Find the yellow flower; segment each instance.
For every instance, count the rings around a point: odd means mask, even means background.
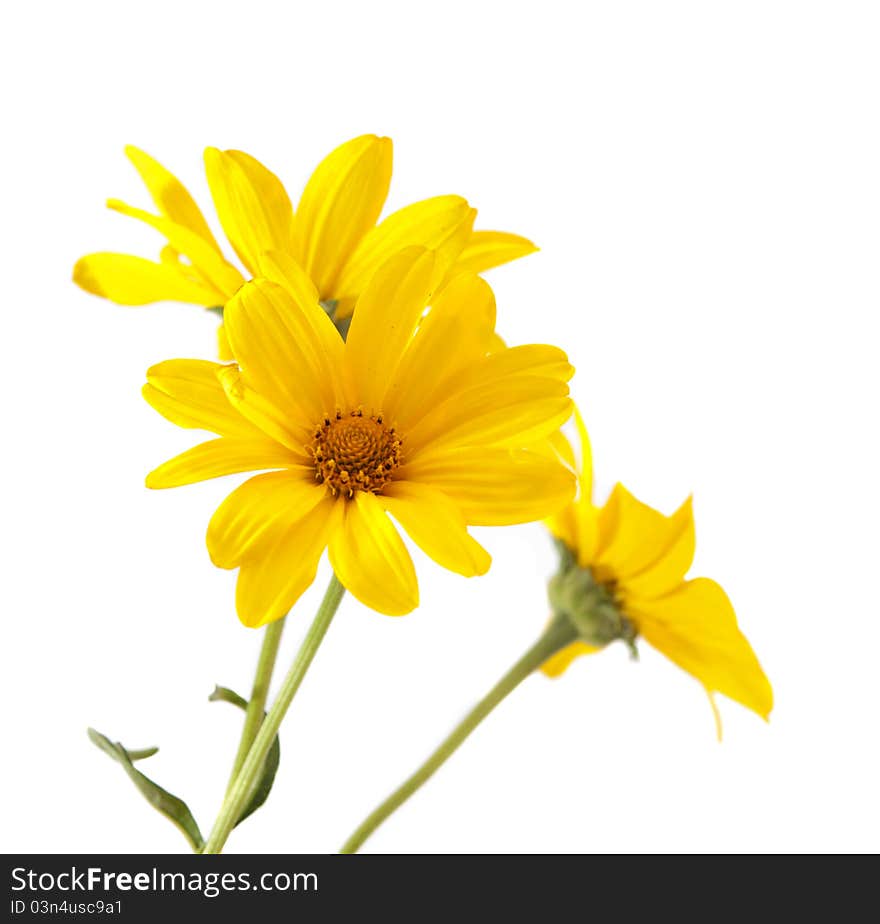
[[[205,150],[205,163],[212,199],[227,237],[250,277],[267,275],[266,260],[291,259],[309,276],[319,299],[335,310],[335,320],[347,318],[370,277],[386,259],[407,246],[417,245],[436,250],[442,283],[462,272],[479,273],[535,251],[535,246],[524,238],[504,232],[472,231],[476,211],[460,196],[446,195],[422,200],[395,212],[376,225],[388,193],[392,167],[392,145],[389,139],[366,134],[341,145],[323,160],[309,179],[295,212],[284,186],[276,176],[253,157],[240,151]],[[74,281],[87,291],[125,305],[141,305],[162,300],[181,301],[214,308],[224,306],[246,279],[225,257],[200,210],[184,186],[158,162],[131,145],[125,151],[143,179],[160,214],[155,215],[111,198],[108,207],[148,223],[168,240],[159,262],[125,254],[102,252],[80,258],[74,269]],[[232,358],[221,329],[220,357]]]
[[[772,689],[750,645],[738,627],[734,610],[724,590],[714,581],[704,578],[685,580],[695,552],[695,529],[690,498],[672,516],[665,516],[638,500],[618,483],[603,507],[592,504],[592,464],[589,440],[580,416],[576,414],[582,453],[578,499],[548,521],[552,534],[562,542],[571,559],[571,569],[558,574],[550,596],[563,597],[562,609],[577,610],[580,599],[592,594],[593,611],[582,634],[595,644],[577,640],[545,662],[542,669],[550,677],[559,676],[578,655],[599,651],[606,639],[602,632],[632,642],[637,634],[704,685],[718,720],[713,693],[722,693],[767,719],[772,708]],[[559,453],[575,468],[574,452],[563,436],[553,438]],[[615,612],[619,614],[617,627],[613,626]]]
[[[422,248],[408,248],[385,263],[361,293],[345,342],[317,300],[310,278],[291,260],[276,281],[257,279],[245,285],[226,306],[226,327],[237,364],[225,365],[196,360],[172,360],[151,368],[144,394],[149,404],[174,423],[219,434],[157,468],[146,478],[149,488],[172,487],[232,473],[268,470],[239,486],[214,513],[206,542],[213,562],[221,568],[238,569],[237,609],[242,622],[253,627],[282,617],[311,583],[324,548],[341,583],[366,605],[389,615],[405,614],[418,605],[418,585],[411,557],[388,514],[439,564],[466,577],[486,573],[491,557],[468,533],[467,525],[504,525],[542,519],[572,500],[577,483],[572,472],[559,461],[525,448],[556,430],[572,412],[567,383],[573,371],[561,349],[533,344],[492,352],[496,305],[490,287],[474,274],[460,274],[424,309],[445,269],[442,257]]]

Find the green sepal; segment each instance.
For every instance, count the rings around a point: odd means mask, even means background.
[[[556,543],[560,558],[560,568],[548,583],[548,595],[553,612],[557,617],[566,619],[573,625],[582,641],[593,647],[602,647],[616,640],[622,640],[628,647],[632,656],[638,657],[635,645],[636,631],[631,621],[626,617],[615,598],[613,589],[598,582],[590,569],[579,566],[571,550],[558,539]]]
[[[224,315],[224,308],[223,304],[218,306],[212,306],[207,308],[206,310],[216,314],[222,319]]]
[[[280,738],[276,735],[265,758],[261,774],[251,797],[234,826],[238,825],[264,804],[271,790],[280,762]],[[246,712],[248,705],[248,701],[230,689],[217,685],[209,697],[209,701],[220,701],[230,703]]]
[[[200,850],[204,842],[198,826],[188,806],[180,799],[159,786],[134,767],[134,761],[147,758],[158,752],[158,747],[129,751],[120,743],[112,741],[92,728],[88,728],[88,737],[101,750],[121,765],[138,790],[155,809],[175,824],[187,839],[195,852]]]

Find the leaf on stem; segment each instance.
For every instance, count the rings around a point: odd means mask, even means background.
[[[264,762],[263,768],[252,795],[237,821],[236,826],[252,814],[265,803],[273,784],[280,761],[280,738],[276,735]],[[248,706],[248,701],[230,689],[217,685],[209,697],[209,701],[220,701],[230,703],[246,711]]]
[[[121,765],[138,790],[154,808],[174,823],[185,836],[195,852],[200,850],[204,842],[198,826],[185,802],[159,786],[134,767],[134,762],[150,757],[158,751],[157,747],[128,751],[120,742],[114,742],[90,727],[87,733],[91,741],[101,750]]]

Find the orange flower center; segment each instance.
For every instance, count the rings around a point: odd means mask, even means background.
[[[308,448],[314,461],[317,481],[327,485],[332,494],[352,498],[356,491],[368,491],[378,495],[391,479],[394,471],[401,463],[401,440],[394,429],[385,427],[381,415],[365,417],[361,409],[356,409],[346,416],[337,411],[335,419],[327,418],[314,430],[314,441]]]

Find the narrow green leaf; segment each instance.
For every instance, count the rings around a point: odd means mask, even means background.
[[[264,804],[273,785],[280,761],[280,743],[279,738],[276,734],[265,760],[260,777],[255,787],[252,795],[237,821],[236,826],[242,822]],[[220,701],[230,703],[246,711],[249,702],[230,689],[217,685],[209,697],[209,701]]]
[[[209,702],[220,701],[231,703],[243,710],[247,710],[248,701],[230,689],[216,685],[209,697]]]
[[[199,851],[204,842],[197,824],[185,802],[159,786],[134,767],[133,761],[146,758],[156,753],[159,748],[149,748],[128,752],[121,743],[112,741],[92,728],[88,728],[88,736],[94,744],[121,765],[138,790],[154,808],[174,823],[185,836],[195,851]]]
[[[145,759],[152,756],[158,752],[159,748],[157,747],[152,747],[134,751],[127,751],[129,759],[133,762]]]

